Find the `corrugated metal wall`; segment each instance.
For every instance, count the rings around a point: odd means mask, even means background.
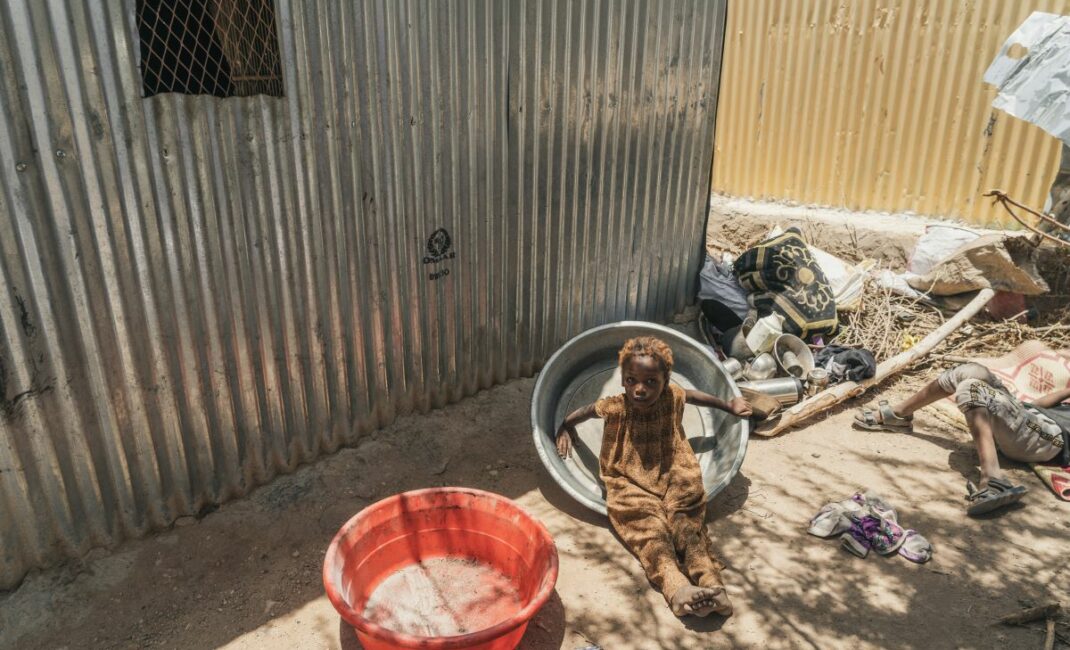
[[[286,97],[219,98],[172,95],[141,99],[134,3],[8,0],[0,5],[0,507],[0,587],[12,586],[27,570],[153,529],[236,496],[407,412],[442,405],[509,378],[531,374],[560,343],[589,326],[624,318],[663,319],[690,301],[699,259],[710,170],[725,2],[497,2],[277,1]],[[429,236],[447,228],[455,257],[427,264]]]
[[[767,199],[782,199],[861,210],[913,211],[928,215],[960,217],[979,225],[1011,225],[1012,221],[980,194],[993,187],[1002,188],[1029,204],[1042,208],[1058,166],[1059,142],[1039,129],[991,108],[995,90],[982,82],[983,73],[1008,35],[1034,10],[1070,14],[1067,0],[871,0],[844,2],[837,0],[750,0],[730,3],[726,33],[721,104],[719,109],[713,187],[716,192]]]

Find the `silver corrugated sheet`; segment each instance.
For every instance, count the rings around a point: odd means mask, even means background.
[[[690,301],[700,256],[711,160],[725,2],[498,2],[276,1],[285,97],[142,96],[134,2],[7,0],[0,4],[0,481],[0,587],[12,587],[29,570],[149,531],[233,498],[410,411],[434,408],[510,378],[532,374],[558,345],[587,327],[624,318],[663,319]]]

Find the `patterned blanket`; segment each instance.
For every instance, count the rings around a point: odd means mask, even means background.
[[[783,233],[762,242],[742,254],[733,264],[741,286],[749,292],[760,317],[772,313],[777,313],[784,317],[784,331],[806,339],[815,334],[825,334],[834,332],[838,324],[834,294],[831,286],[797,228],[790,228]]]

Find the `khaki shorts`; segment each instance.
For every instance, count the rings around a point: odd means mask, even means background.
[[[1023,462],[1043,462],[1051,460],[1061,453],[1063,444],[1061,428],[1050,418],[1024,404],[1008,392],[1002,382],[983,366],[972,362],[947,370],[937,378],[941,388],[954,395],[958,407],[964,414],[978,408],[984,409],[991,415],[993,435],[998,448],[1009,458]]]

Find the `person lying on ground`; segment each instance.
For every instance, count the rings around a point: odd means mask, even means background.
[[[855,426],[862,429],[884,431],[912,431],[913,414],[918,410],[953,394],[958,407],[964,414],[979,457],[980,477],[978,484],[967,482],[967,513],[972,516],[987,513],[1020,500],[1027,491],[1026,487],[1012,484],[999,467],[996,447],[1009,458],[1023,462],[1047,462],[1062,454],[1070,427],[1070,405],[1062,403],[1070,397],[1070,389],[1053,392],[1027,404],[1014,397],[990,370],[977,363],[967,363],[946,371],[918,392],[892,407],[887,401],[881,401],[876,409],[866,408],[855,416]]]
[[[701,391],[687,390],[669,382],[674,359],[669,346],[654,337],[640,337],[627,341],[618,354],[624,392],[578,409],[566,417],[556,434],[557,451],[564,458],[570,455],[578,424],[593,418],[604,419],[603,438],[599,458],[600,475],[605,486],[608,516],[616,532],[642,565],[651,583],[662,593],[675,615],[730,615],[733,611],[721,578],[722,564],[715,558],[705,526],[705,494],[700,466],[682,428],[684,403],[716,408],[741,417],[750,416],[751,406],[740,397],[727,402]]]

